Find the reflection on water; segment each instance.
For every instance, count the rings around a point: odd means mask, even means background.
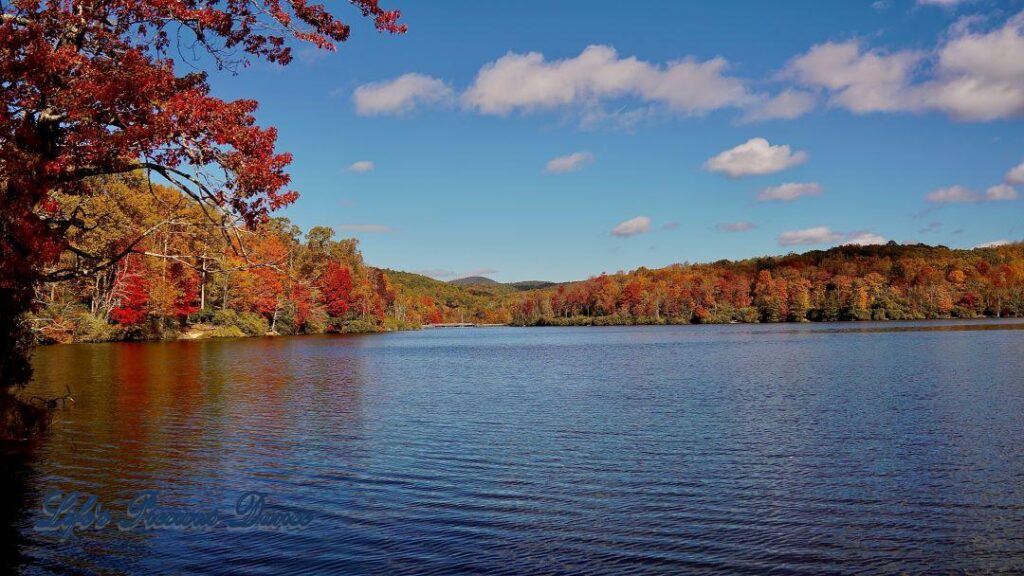
[[[146,344],[67,345],[38,350],[36,392],[60,391],[69,383],[78,403],[59,415],[53,433],[27,456],[6,456],[0,531],[0,561],[26,572],[173,573],[371,573],[496,571],[509,573],[618,572],[988,572],[1024,570],[1024,332],[1021,324],[952,322],[848,325],[497,329],[461,329],[353,337],[313,337]],[[302,530],[192,533],[173,530],[83,532],[65,541],[31,529],[41,520],[40,498],[49,489],[86,491],[119,508],[143,490],[158,490],[165,505],[228,509],[243,491],[258,490],[283,507],[315,513],[314,523]]]

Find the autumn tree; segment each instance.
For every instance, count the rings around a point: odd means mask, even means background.
[[[779,294],[780,283],[774,279],[770,270],[761,270],[758,274],[754,287],[754,303],[759,310],[762,321],[771,322],[776,322],[784,318],[782,303]]]
[[[304,42],[329,51],[348,38],[351,29],[322,6],[305,0],[240,2],[140,0],[16,0],[0,3],[0,97],[4,102],[0,114],[0,379],[4,390],[29,379],[28,332],[22,316],[32,308],[34,291],[41,282],[87,276],[112,267],[139,244],[141,235],[112,255],[84,254],[76,267],[45,270],[61,255],[67,236],[82,225],[82,214],[62,215],[54,195],[84,196],[96,192],[87,185],[90,178],[142,170],[169,183],[208,212],[211,218],[225,225],[238,221],[251,225],[265,220],[271,211],[294,201],[297,193],[286,189],[290,156],[275,149],[276,130],[255,125],[253,100],[224,101],[211,96],[206,76],[194,67],[179,75],[174,58],[183,44],[202,51],[219,67],[236,70],[253,58],[284,65],[291,61],[293,43]],[[366,16],[372,17],[379,31],[405,32],[397,11],[383,10],[376,0],[350,0]]]
[[[829,250],[739,261],[692,265],[675,265],[653,270],[641,267],[629,273],[605,274],[583,281],[516,295],[507,307],[515,324],[588,324],[778,322],[909,319],[1024,315],[1024,243],[982,249],[964,250],[893,243],[879,246],[841,246]]]
[[[149,286],[141,267],[138,257],[131,257],[124,260],[124,264],[118,278],[118,283],[120,287],[120,293],[117,298],[117,303],[111,311],[111,318],[118,323],[127,326],[137,326],[144,322],[148,314],[149,294]]]
[[[351,273],[349,268],[336,262],[331,261],[317,283],[320,294],[320,302],[324,307],[328,314],[334,317],[341,318],[347,313],[353,302],[353,285]]]

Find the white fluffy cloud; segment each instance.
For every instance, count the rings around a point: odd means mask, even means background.
[[[755,83],[730,74],[728,61],[720,56],[706,60],[685,57],[662,63],[621,56],[611,45],[590,45],[577,55],[561,59],[548,59],[541,52],[509,53],[481,67],[471,85],[459,95],[463,106],[482,114],[498,115],[545,110],[567,110],[578,115],[584,128],[609,124],[629,128],[666,111],[694,117],[725,108],[739,109],[745,122],[796,118],[812,110],[822,93],[831,105],[857,113],[938,111],[962,121],[987,121],[1024,116],[1024,11],[993,27],[984,25],[992,19],[974,16],[965,17],[950,26],[937,45],[928,49],[886,50],[872,47],[860,40],[820,43],[789,60],[778,78],[791,81],[773,96],[756,90]],[[455,100],[455,92],[444,80],[411,72],[395,79],[358,86],[353,95],[357,112],[363,115],[403,114],[421,105],[449,104]],[[951,5],[967,0],[918,0],[918,4]]]
[[[940,50],[937,68],[938,79],[923,86],[928,106],[940,109],[961,120],[979,120],[984,121],[1024,115],[1024,12],[1010,19],[1003,27],[984,33],[964,32],[956,35]]]
[[[1024,160],[1020,164],[1010,170],[1005,177],[1005,181],[1010,184],[1024,184]]]
[[[966,0],[916,0],[917,5],[926,6],[930,6],[951,7],[955,6],[964,2]]]
[[[452,101],[454,92],[443,80],[416,73],[407,73],[395,79],[367,84],[357,87],[353,94],[353,98],[357,113],[365,116],[402,114],[410,111],[419,105],[440,105]]]
[[[554,158],[547,163],[546,167],[546,171],[550,173],[562,173],[576,171],[593,162],[594,158],[593,153],[585,152],[577,152],[564,156]]]
[[[926,200],[933,203],[966,203],[977,202],[981,200],[981,196],[972,190],[960,185],[956,185],[939,189],[929,193],[926,196]]]
[[[972,203],[988,201],[1003,201],[1014,200],[1018,198],[1018,193],[1012,186],[1004,184],[991,186],[983,195],[963,186],[957,185],[936,190],[926,195],[926,200],[933,203]]]
[[[716,225],[716,230],[723,232],[727,232],[731,233],[748,231],[756,228],[756,225],[750,222],[742,221],[738,222],[734,222],[720,223]]]
[[[754,138],[731,149],[722,152],[705,162],[704,166],[707,170],[724,173],[733,178],[751,175],[762,175],[778,172],[805,162],[809,156],[803,151],[793,152],[789,145],[771,145],[765,138]]]
[[[611,234],[616,236],[625,237],[637,235],[649,232],[651,220],[646,216],[639,216],[620,223],[611,230]]]
[[[844,238],[843,234],[831,230],[829,227],[818,227],[784,232],[778,236],[778,243],[783,246],[789,246],[805,244],[819,244],[834,243],[838,242]]]
[[[911,73],[922,57],[918,52],[906,51],[889,54],[862,50],[858,42],[849,41],[841,43],[830,42],[814,46],[805,54],[792,59],[785,70],[785,76],[792,77],[809,86],[825,88],[831,92],[831,103],[845,108],[856,113],[864,113],[902,110],[912,106],[913,98],[907,85]]]
[[[760,201],[781,201],[788,202],[803,196],[808,196],[819,195],[823,192],[823,188],[817,183],[786,183],[781,185],[763,189],[756,198]]]
[[[1002,246],[1010,244],[1010,241],[1006,239],[1002,239],[984,243],[974,246],[975,249],[982,248],[988,248]]]
[[[870,232],[865,231],[861,232],[848,233],[846,239],[841,243],[845,245],[859,245],[863,246],[868,245],[876,245],[885,244],[888,240],[883,236]]]
[[[1018,193],[1015,188],[1007,184],[1000,184],[989,187],[985,194],[985,198],[991,201],[1010,200],[1014,200],[1018,198]]]
[[[748,112],[743,116],[743,121],[752,122],[774,120],[787,120],[799,117],[813,109],[816,104],[816,97],[812,94],[803,90],[786,89],[773,97],[764,99],[748,107]]]
[[[522,54],[510,53],[482,67],[472,85],[462,96],[465,105],[482,113],[503,115],[516,111],[527,111],[574,106],[594,106],[603,100],[632,96],[648,102],[661,104],[678,113],[698,115],[726,107],[741,106],[756,100],[741,80],[727,75],[728,63],[722,57],[701,61],[691,58],[673,61],[663,65],[646,62],[633,57],[621,58],[612,46],[590,45],[576,57],[548,61],[539,51]]]
[[[828,244],[861,245],[883,244],[887,242],[886,238],[868,231],[859,231],[846,233],[834,231],[828,227],[823,226],[812,228],[784,232],[778,236],[778,242],[781,246],[812,245]]]
[[[348,166],[346,170],[350,172],[359,173],[365,173],[374,170],[375,166],[373,162],[368,160],[360,160],[362,161],[357,161]]]
[[[970,31],[979,19],[963,20],[951,27],[947,40],[931,55],[918,51],[887,52],[865,49],[856,41],[820,44],[790,61],[783,74],[805,85],[829,91],[831,103],[855,113],[941,111],[958,120],[971,121],[988,121],[1024,115],[1024,12],[1011,18],[999,28],[978,32]],[[925,61],[935,62],[929,70],[921,70]]]

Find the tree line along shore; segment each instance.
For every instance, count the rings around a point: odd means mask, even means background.
[[[365,263],[355,239],[336,239],[333,229],[318,226],[304,232],[284,218],[274,218],[256,228],[212,226],[203,206],[181,201],[177,191],[147,183],[139,174],[95,181],[103,195],[60,198],[61,210],[87,220],[73,237],[55,267],[82,267],[82,254],[113,254],[145,231],[154,229],[114,266],[91,276],[46,284],[37,291],[38,307],[29,320],[39,343],[368,332],[414,329],[436,324],[603,325],[889,320],[1024,316],[1024,243],[970,250],[921,245],[842,246],[823,251],[702,264],[679,264],[657,269],[640,268],[562,284],[528,283],[523,285],[446,283],[417,274],[376,268]]]

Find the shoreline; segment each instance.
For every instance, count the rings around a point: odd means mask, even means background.
[[[342,336],[380,334],[426,330],[443,330],[459,328],[588,328],[683,326],[775,326],[792,325],[797,326],[820,325],[883,325],[924,322],[929,323],[947,322],[981,324],[1024,324],[1024,317],[996,317],[969,318],[933,318],[886,320],[850,320],[762,322],[691,323],[673,322],[594,323],[551,324],[553,323],[519,324],[509,323],[499,324],[448,323],[442,324],[427,324],[401,329],[365,331],[351,331],[291,334],[270,333],[255,335],[215,335],[214,326],[204,325],[206,329],[192,329],[169,338],[116,339],[99,341],[40,342],[37,346],[55,346],[73,344],[152,343],[189,342],[215,340],[237,340],[257,338],[283,338],[317,336]]]

